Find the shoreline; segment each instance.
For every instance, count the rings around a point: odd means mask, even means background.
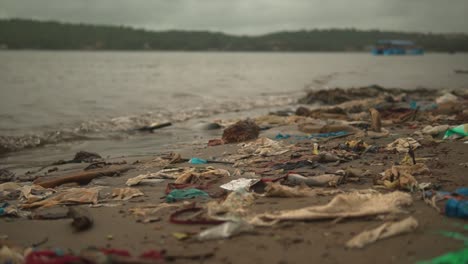
[[[165,255],[173,257],[176,264],[196,261],[206,263],[296,263],[312,262],[329,263],[375,263],[377,259],[381,263],[414,263],[466,248],[462,241],[442,235],[441,230],[468,236],[468,232],[462,219],[447,217],[420,199],[425,190],[452,192],[467,185],[466,172],[468,149],[467,139],[442,140],[443,133],[423,133],[427,125],[437,126],[446,124],[451,127],[468,122],[468,114],[463,107],[468,101],[466,90],[453,95],[456,99],[445,94],[423,93],[406,94],[369,89],[369,96],[363,96],[363,91],[355,89],[344,92],[340,90],[311,91],[308,103],[319,99],[324,106],[317,108],[302,108],[292,115],[268,115],[251,117],[261,129],[258,139],[237,143],[207,146],[208,140],[201,138],[198,143],[178,151],[179,159],[168,159],[164,154],[139,157],[104,158],[90,162],[70,163],[46,167],[43,172],[58,167],[40,178],[45,180],[81,172],[92,163],[104,162],[103,168],[130,165],[132,169],[114,176],[99,177],[84,185],[67,184],[53,188],[59,193],[74,188],[102,187],[96,208],[85,204],[73,206],[88,210],[94,219],[94,226],[82,232],[74,232],[67,217],[54,220],[31,220],[21,214],[38,213],[41,209],[23,210],[18,207],[19,218],[0,217],[0,244],[25,248],[48,238],[38,249],[60,248],[70,250],[75,254],[90,246],[125,249],[136,255],[150,249],[166,251]],[[317,220],[291,219],[269,227],[255,226],[253,230],[229,238],[205,241],[198,240],[196,235],[214,225],[191,225],[170,223],[171,214],[195,201],[202,209],[214,202],[222,203],[230,192],[218,187],[235,179],[275,179],[292,174],[304,175],[310,179],[323,175],[339,176],[339,170],[356,171],[354,177],[350,174],[334,183],[329,182],[322,186],[301,186],[282,181],[282,185],[304,190],[340,191],[339,193],[288,198],[262,196],[262,192],[251,189],[249,193],[257,193],[251,203],[239,205],[244,211],[238,216],[247,220],[251,216],[327,204],[338,195],[371,189],[383,195],[401,191],[411,197],[412,204],[402,209],[406,212],[371,215],[353,218],[333,217]],[[205,190],[211,198],[197,198],[177,202],[175,207],[164,208],[150,215],[135,214],[133,209],[150,205],[157,209],[164,202],[165,190],[175,180],[166,178],[162,181],[131,186],[145,194],[125,201],[117,200],[109,194],[115,189],[127,187],[127,180],[139,175],[159,172],[164,168],[187,169],[191,167],[202,170],[208,167],[229,171],[231,176],[195,176],[185,183],[197,186],[209,185]],[[418,222],[418,228],[407,233],[377,241],[362,249],[347,249],[345,243],[360,232],[402,219],[412,215]],[[407,153],[387,149],[396,139],[413,137],[419,145],[414,147],[416,165],[408,163]],[[381,174],[398,166],[417,166],[428,168],[421,173],[412,173],[405,181],[397,175],[384,179]],[[367,111],[371,107],[376,107],[381,117],[382,132],[371,131],[372,120]],[[234,165],[214,163],[193,165],[179,158],[194,158],[235,163]],[[312,136],[346,130],[344,135],[330,137]],[[433,102],[442,96],[451,97],[433,109]],[[15,207],[26,203],[16,198],[8,201]],[[421,183],[431,183],[427,189],[419,190]],[[217,131],[210,139],[221,137],[222,131]],[[435,205],[443,209],[445,201],[439,201]],[[291,137],[279,140],[278,134]],[[417,107],[411,108],[411,101],[416,101]],[[315,154],[314,143],[320,145]],[[176,174],[176,183],[183,176]],[[68,205],[52,208],[67,209]],[[18,182],[28,185],[32,182]],[[1,241],[7,235],[6,243]],[[226,126],[235,122],[231,120]]]

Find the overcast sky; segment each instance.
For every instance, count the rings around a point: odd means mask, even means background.
[[[281,30],[292,30],[322,28],[346,28],[395,30],[433,32],[468,32],[468,0],[0,0],[0,18],[28,18],[101,24],[123,25],[157,30],[172,29],[188,29],[220,31],[237,34],[259,34]]]

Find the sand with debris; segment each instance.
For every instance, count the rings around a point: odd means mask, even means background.
[[[464,139],[441,140],[441,134],[431,136],[420,132],[428,125],[455,125],[467,122],[463,107],[467,105],[466,97],[458,94],[458,101],[445,113],[436,113],[432,110],[398,111],[391,107],[381,108],[383,132],[365,131],[363,123],[370,127],[371,118],[366,109],[392,98],[392,103],[408,102],[399,94],[387,94],[381,102],[375,102],[370,99],[358,110],[341,106],[345,111],[323,111],[301,115],[252,117],[262,129],[259,139],[246,142],[213,146],[201,145],[170,155],[151,157],[109,159],[99,165],[105,168],[127,166],[133,167],[116,175],[98,177],[84,185],[66,184],[55,187],[56,195],[72,188],[99,188],[99,193],[93,205],[87,204],[73,205],[87,210],[93,218],[93,225],[85,231],[76,232],[71,225],[71,218],[51,220],[31,220],[32,215],[41,215],[42,210],[59,210],[71,205],[54,205],[49,208],[30,209],[23,206],[31,203],[18,198],[4,201],[17,206],[20,217],[0,217],[0,237],[5,245],[27,248],[39,243],[37,249],[51,249],[58,248],[78,254],[80,250],[90,247],[125,249],[136,254],[152,249],[165,251],[166,259],[178,263],[197,262],[212,263],[413,263],[465,248],[463,241],[441,235],[442,231],[457,232],[468,237],[467,225],[462,219],[446,217],[442,212],[444,200],[431,205],[423,200],[421,188],[451,191],[467,185],[468,147]],[[302,197],[271,197],[265,194],[265,185],[256,183],[250,190],[252,200],[242,205],[232,214],[247,221],[261,216],[319,205],[326,205],[338,195],[363,191],[384,194],[402,191],[412,199],[410,204],[401,205],[399,212],[370,214],[362,216],[324,217],[317,219],[282,220],[267,226],[254,225],[252,229],[227,239],[200,241],[196,234],[213,227],[205,207],[217,201],[222,202],[230,192],[218,187],[235,179],[277,179],[292,173],[310,177],[328,174],[344,176],[338,181],[331,181],[322,186],[289,186],[295,190],[316,191]],[[410,216],[417,220],[417,228],[408,232],[373,242],[361,249],[346,248],[346,243],[361,232],[379,227],[384,223],[405,219]],[[176,181],[203,188],[211,197],[190,199],[165,205],[167,185]],[[325,119],[330,124],[352,129],[344,135],[320,138],[306,137],[322,126]],[[410,137],[420,145],[414,148],[416,166],[405,151],[386,149],[395,140]],[[202,208],[198,213],[189,213],[182,216],[183,220],[204,218],[205,224],[171,224],[170,217],[176,211],[194,206]],[[59,170],[48,173],[47,178],[59,177],[84,170],[90,163],[73,163],[54,166]],[[126,185],[128,180],[143,174],[153,174],[153,179],[130,187]],[[184,158],[196,157],[219,162],[199,165],[189,164]],[[415,170],[392,175],[392,166],[405,166]],[[144,195],[125,192],[134,187]],[[286,139],[274,139],[279,134],[292,136]],[[283,178],[277,182],[285,186],[289,183]],[[160,171],[168,168],[180,168],[179,171]],[[349,117],[363,112],[362,117]],[[425,97],[435,100],[436,94]],[[225,169],[231,176],[223,175]],[[357,147],[351,147],[359,140]]]

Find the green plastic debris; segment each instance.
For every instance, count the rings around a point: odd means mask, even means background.
[[[418,262],[417,264],[453,264],[468,263],[468,248],[463,249],[463,250],[455,252],[451,252],[435,258],[430,260]]]
[[[192,188],[191,189],[179,190],[172,190],[166,197],[166,202],[170,203],[185,199],[189,199],[199,197],[209,197],[209,194],[205,192],[198,189]]]
[[[458,232],[446,231],[440,231],[439,233],[444,236],[447,237],[462,241],[464,242],[465,246],[468,246],[468,237]]]
[[[443,139],[445,139],[455,137],[464,137],[468,136],[468,124],[464,124],[453,128],[448,129],[445,134]]]

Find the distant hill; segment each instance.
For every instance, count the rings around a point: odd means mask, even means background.
[[[204,31],[184,31],[180,30],[160,31],[150,31],[126,27],[48,22],[19,19],[0,20],[0,48],[7,49],[73,50],[147,50],[220,51],[362,51],[367,49],[379,39],[402,39],[414,41],[429,51],[451,52],[456,51],[468,51],[468,34],[433,34],[381,31],[375,30],[365,31],[349,29],[305,30],[280,32],[256,36],[238,36],[221,33]]]

